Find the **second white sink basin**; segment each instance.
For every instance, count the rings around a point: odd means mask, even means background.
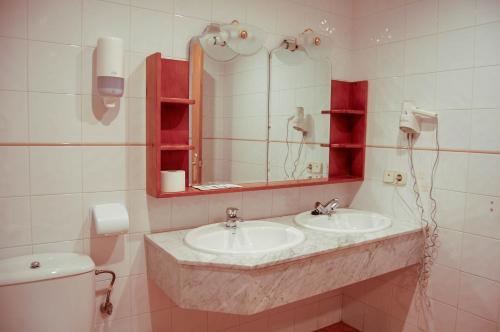
[[[346,209],[338,208],[336,212],[329,217],[328,215],[312,215],[310,211],[299,214],[295,217],[295,222],[299,225],[313,230],[330,232],[347,233],[352,233],[373,232],[382,230],[391,226],[391,219],[376,213],[366,211],[351,209]]]
[[[305,235],[298,229],[287,225],[265,221],[245,221],[240,223],[235,230],[225,228],[223,223],[213,224],[199,227],[192,230],[187,233],[184,239],[185,243],[192,248],[210,253],[223,254],[246,254],[267,253],[275,251],[287,249],[295,246],[304,241]]]

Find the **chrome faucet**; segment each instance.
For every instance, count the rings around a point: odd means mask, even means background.
[[[316,215],[326,215],[330,216],[335,213],[337,208],[340,206],[340,202],[338,198],[333,198],[325,204],[321,204],[320,202],[316,202],[315,204],[315,208],[311,213],[311,214]]]
[[[228,207],[226,210],[226,216],[225,227],[231,229],[235,229],[237,228],[239,223],[244,221],[243,220],[243,219],[238,217],[237,214],[239,210],[238,208],[232,207]]]

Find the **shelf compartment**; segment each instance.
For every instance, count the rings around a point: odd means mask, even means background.
[[[183,104],[162,104],[161,107],[160,140],[160,145],[189,145],[189,110],[187,105]]]
[[[165,98],[180,99],[189,100],[189,62],[184,60],[161,59],[160,96],[162,101]]]
[[[341,116],[337,117],[330,117],[330,144],[365,144],[365,139],[366,117],[362,116]]]
[[[189,150],[161,150],[161,171],[170,170],[185,170],[185,186],[188,187],[189,183],[189,172],[187,172],[189,164]]]
[[[330,110],[367,110],[368,81],[348,82],[342,81],[332,80],[331,91],[331,97]]]
[[[362,179],[364,175],[364,168],[365,148],[348,149],[340,148],[341,149],[330,148],[329,173],[329,178],[333,179],[337,178],[358,178]]]
[[[190,105],[195,103],[196,102],[192,99],[180,98],[161,97],[161,103],[172,104],[177,104]]]
[[[146,188],[148,195],[156,197],[161,196],[161,171],[168,170],[184,170],[186,174],[186,187],[189,182],[189,157],[193,147],[189,139],[189,118],[190,114],[189,106],[195,102],[189,98],[189,62],[181,60],[162,59],[160,53],[155,53],[147,57],[146,62],[146,170],[147,177]]]
[[[330,110],[325,110],[321,111],[322,114],[339,115],[364,115],[367,113],[363,110],[359,110],[345,109],[334,109]]]
[[[330,143],[321,145],[329,148],[329,179],[333,180],[344,181],[349,179],[358,180],[363,180],[364,176],[365,147],[366,139],[366,116],[368,92],[368,81],[351,82],[332,80],[331,87],[331,91],[330,110],[321,112],[324,114],[330,114]]]
[[[329,178],[335,182],[341,182],[339,183],[346,182],[363,181],[364,178],[362,176],[352,175],[340,175],[336,176],[331,176],[333,177]]]

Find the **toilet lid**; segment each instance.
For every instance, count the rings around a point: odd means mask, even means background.
[[[90,256],[73,253],[44,253],[40,254],[36,254],[21,256],[0,260],[0,286],[4,286],[23,283],[52,279],[71,276],[89,272],[95,270],[95,265]]]

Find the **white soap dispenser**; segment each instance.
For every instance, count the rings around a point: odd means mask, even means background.
[[[114,108],[122,95],[124,91],[124,52],[123,41],[121,38],[113,37],[104,37],[98,39],[96,53],[96,65],[97,87],[98,92],[101,97],[106,108]]]

